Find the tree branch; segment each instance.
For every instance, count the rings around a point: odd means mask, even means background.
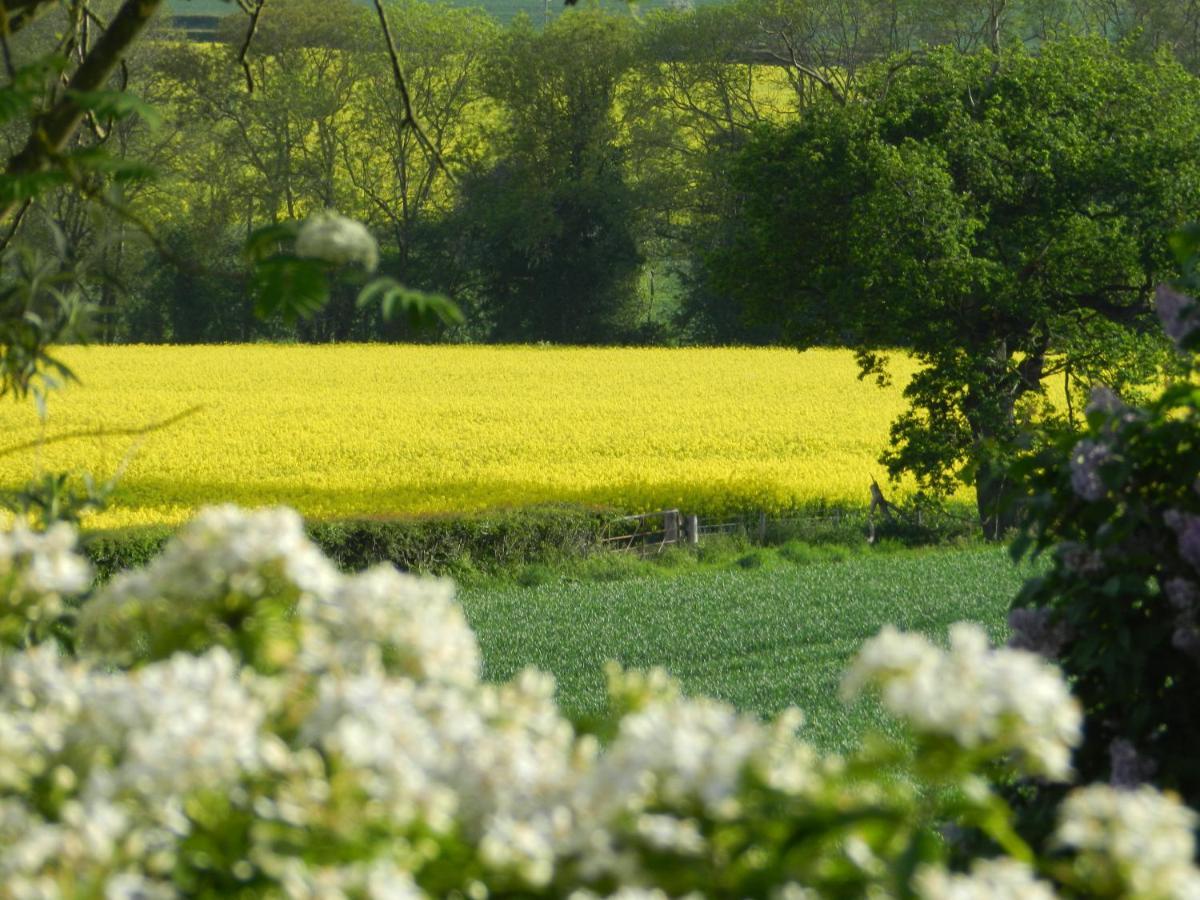
[[[5,169],[5,175],[28,174],[45,170],[56,155],[60,153],[82,125],[87,111],[75,100],[76,93],[93,91],[102,87],[117,68],[129,47],[145,29],[164,0],[125,0],[111,24],[68,82],[67,90],[54,106],[34,121],[31,133],[23,148],[10,159]],[[15,199],[6,202],[0,209],[0,224],[10,218],[23,202]],[[23,0],[8,0],[9,4]]]
[[[15,34],[30,24],[47,9],[56,5],[59,0],[0,0],[0,31],[7,35]]]
[[[394,82],[402,103],[403,111],[402,126],[410,127],[416,135],[423,148],[443,171],[451,183],[457,184],[456,178],[446,165],[440,153],[427,136],[416,119],[406,81],[402,69],[393,35],[381,0],[373,0],[383,33],[391,64]]]
[[[250,12],[250,21],[242,44],[238,54],[238,60],[244,72],[248,92],[253,93],[255,88],[252,71],[247,59],[247,55],[256,33],[262,12],[268,0],[256,0],[256,4]]]
[[[165,419],[144,426],[128,428],[116,428],[84,429],[62,433],[51,437],[40,437],[34,440],[0,449],[0,458],[52,444],[83,438],[95,438],[141,436],[170,426],[204,409],[203,405],[197,405]]]

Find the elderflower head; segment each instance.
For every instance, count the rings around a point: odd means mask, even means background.
[[[301,257],[316,259],[335,265],[357,264],[367,271],[374,271],[378,264],[378,245],[368,229],[361,223],[330,210],[326,210],[307,219],[300,228],[295,245],[296,254]]]
[[[244,646],[274,665],[286,661],[295,642],[289,632],[299,627],[289,611],[306,596],[327,597],[333,593],[343,577],[304,533],[301,517],[292,510],[282,508],[247,511],[227,505],[203,509],[172,538],[159,556],[143,569],[122,573],[105,585],[80,613],[81,643],[88,651],[125,664],[146,653],[144,643],[151,640],[150,655],[162,658],[174,651],[242,640]],[[254,648],[244,643],[254,625]]]
[[[91,583],[92,571],[86,560],[75,552],[76,536],[74,529],[64,523],[58,523],[42,534],[31,530],[19,519],[8,532],[0,532],[0,642],[13,630],[12,640],[16,640],[31,626],[48,625],[64,612],[64,598],[75,596],[85,591]]]
[[[1036,879],[1034,873],[1026,864],[1007,858],[975,860],[968,874],[954,874],[938,867],[924,866],[917,873],[913,881],[917,896],[923,900],[1053,900],[1056,895],[1050,885]]]
[[[471,685],[479,680],[481,662],[477,642],[455,597],[452,581],[409,576],[388,565],[381,565],[344,579],[327,598],[310,595],[301,602],[300,614],[312,625],[304,632],[304,665],[315,671],[330,667],[361,673],[376,663],[392,674]]]
[[[644,708],[622,718],[616,737],[598,763],[592,786],[592,798],[603,820],[613,813],[637,811],[648,801],[680,806],[698,799],[710,814],[725,818],[737,813],[736,796],[748,767],[755,762],[771,742],[771,734],[757,719],[737,713],[731,706],[705,698],[653,701]]]
[[[84,878],[108,870],[122,853],[144,873],[171,868],[178,843],[191,829],[185,806],[198,790],[226,795],[246,777],[264,770],[264,722],[268,711],[255,695],[254,677],[220,647],[198,657],[182,653],[132,672],[104,672],[63,658],[52,648],[42,647],[0,658],[0,787],[29,797],[50,784],[59,805],[55,817],[45,818],[45,809],[0,803],[0,884],[9,885],[20,879],[36,879],[49,872],[73,872]]]
[[[1057,668],[1031,652],[1009,649],[990,649],[985,632],[977,624],[959,623],[950,628],[950,650],[942,651],[921,635],[901,633],[890,627],[865,643],[843,680],[843,696],[851,699],[870,686],[879,686],[885,708],[909,723],[917,732],[950,738],[966,749],[989,747],[1000,753],[1014,753],[1024,772],[1063,780],[1070,774],[1070,752],[1081,738],[1081,711]]]
[[[1196,814],[1172,797],[1146,785],[1133,790],[1121,790],[1105,785],[1092,785],[1070,793],[1059,808],[1059,822],[1055,834],[1056,843],[1077,851],[1074,868],[1085,881],[1107,885],[1120,885],[1120,895],[1143,898],[1200,898],[1200,871],[1194,865]]]

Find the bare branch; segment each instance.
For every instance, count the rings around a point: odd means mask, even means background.
[[[249,11],[250,21],[238,55],[238,60],[244,72],[248,92],[253,93],[255,88],[252,71],[247,59],[247,55],[256,34],[262,12],[268,0],[256,0],[256,5]]]
[[[6,249],[19,229],[24,217],[32,204],[32,199],[26,199],[21,206],[13,220],[12,224],[7,233],[0,242],[0,251]]]
[[[415,116],[406,80],[403,73],[393,35],[381,0],[373,0],[383,33],[390,59],[394,82],[401,99],[403,111],[402,125],[412,129],[422,147],[442,170],[451,183],[457,183],[456,178],[446,165],[440,153],[430,140],[421,127]]]
[[[84,438],[139,437],[168,427],[203,410],[204,405],[197,405],[165,419],[144,426],[128,428],[114,428],[84,429],[66,432],[49,437],[40,437],[34,440],[0,449],[0,458],[17,454],[24,451],[62,442]]]
[[[114,200],[102,191],[89,186],[76,177],[72,177],[72,184],[82,196],[96,202],[130,224],[146,238],[157,254],[169,262],[182,272],[194,274],[204,273],[206,269],[193,261],[177,254],[157,235],[156,230],[139,215],[127,206]]]
[[[0,48],[2,48],[5,67],[8,76],[10,80],[14,79],[16,75],[15,67],[13,62],[11,49],[8,38],[8,30],[6,26],[6,22],[3,18],[3,13],[0,13]]]

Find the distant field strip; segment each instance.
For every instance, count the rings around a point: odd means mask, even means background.
[[[639,511],[675,506],[706,514],[753,507],[779,512],[823,501],[862,503],[891,419],[903,406],[899,391],[913,371],[909,360],[896,360],[896,387],[885,391],[860,380],[850,352],[759,349],[588,349],[537,347],[319,346],[73,347],[63,355],[84,381],[50,397],[48,423],[40,427],[32,402],[0,404],[0,448],[80,429],[135,428],[201,405],[195,416],[144,437],[80,438],[0,458],[0,489],[14,489],[41,472],[88,469],[104,478],[126,463],[113,508],[88,520],[93,528],[178,522],[200,505],[223,501],[254,505],[288,503],[312,518],[389,517],[458,512],[561,501]]]
[[[965,619],[985,625],[993,640],[1004,640],[1008,603],[1033,570],[1013,565],[1002,548],[946,550],[856,558],[841,562],[745,571],[692,572],[675,578],[646,578],[610,583],[550,583],[534,588],[467,587],[460,592],[470,622],[480,638],[486,678],[503,681],[530,664],[556,675],[560,706],[573,717],[602,713],[605,703],[603,664],[612,658],[631,668],[664,667],[682,681],[686,691],[718,697],[744,710],[770,715],[796,704],[809,715],[806,736],[828,750],[847,751],[867,728],[894,729],[873,700],[847,708],[837,697],[841,675],[863,642],[889,623],[943,640],[948,624]]]

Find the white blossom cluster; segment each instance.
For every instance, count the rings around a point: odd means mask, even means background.
[[[852,698],[871,686],[879,687],[885,708],[921,733],[950,738],[964,748],[987,748],[1014,754],[1025,772],[1059,780],[1069,777],[1071,751],[1081,738],[1082,713],[1077,701],[1072,697],[1058,670],[1035,653],[1009,648],[990,649],[986,633],[977,625],[960,623],[951,627],[949,651],[938,648],[921,634],[903,633],[889,627],[865,644],[844,678],[843,693]]]
[[[649,810],[652,805],[698,806],[724,816],[735,814],[737,789],[750,766],[785,791],[806,783],[815,753],[794,741],[794,719],[772,728],[713,701],[684,699],[669,681],[628,679],[645,702],[625,720],[606,754],[591,737],[580,736],[556,708],[553,677],[530,670],[508,684],[481,683],[479,648],[448,583],[414,578],[385,567],[343,576],[305,536],[298,516],[286,510],[245,511],[222,506],[202,512],[145,569],[120,575],[98,591],[81,614],[82,662],[68,662],[49,649],[4,657],[0,673],[0,796],[5,797],[0,828],[0,881],[32,895],[55,896],[51,872],[98,878],[111,895],[153,896],[197,825],[190,807],[197,793],[214,793],[283,829],[384,830],[404,834],[457,835],[471,844],[486,867],[533,886],[547,884],[558,866],[572,860],[593,878],[633,876],[635,843],[686,855],[704,849],[699,830],[687,817]],[[412,878],[388,878],[386,867],[316,867],[288,858],[266,837],[238,862],[246,878],[266,876],[295,896],[416,896]],[[293,640],[293,652],[238,660],[239,644],[215,626],[233,610],[244,626],[266,609],[278,619],[259,622],[261,642]],[[337,827],[329,825],[339,795],[356,798]],[[403,870],[420,868],[422,849],[415,841]],[[155,633],[178,636],[159,647]],[[141,641],[140,653],[122,650]]]
[[[306,537],[295,513],[222,507],[203,512],[145,569],[115,578],[84,607],[81,658],[70,660],[48,645],[0,656],[0,898],[159,898],[242,889],[246,895],[393,900],[446,895],[484,898],[495,885],[517,894],[665,900],[654,865],[703,868],[730,851],[747,827],[786,837],[756,815],[839,816],[858,803],[882,809],[891,787],[841,780],[845,761],[820,755],[797,736],[802,717],[794,710],[767,724],[713,700],[687,698],[664,673],[610,673],[612,703],[623,712],[603,742],[568,723],[554,703],[554,678],[529,669],[505,684],[483,683],[478,645],[447,583],[413,578],[381,566],[353,576],[338,572]],[[851,690],[879,683],[889,707],[915,724],[974,748],[990,744],[1022,755],[1031,770],[1062,774],[1079,719],[1052,667],[1023,652],[989,650],[980,630],[959,626],[948,654],[920,638],[889,631],[868,643],[846,682]],[[1051,897],[1026,867],[1006,859],[979,863],[965,876],[924,869],[913,887],[927,897]],[[1060,828],[1061,844],[1078,849],[1082,864],[1111,847],[1116,866],[1140,849],[1113,841],[1114,825],[1087,826],[1109,814],[1079,808]],[[1156,814],[1149,833],[1164,843],[1140,862],[1159,884],[1185,851],[1177,830],[1191,820]],[[828,845],[838,865],[878,873],[886,845],[852,835]],[[769,896],[799,900],[821,894],[791,874],[770,885]],[[78,583],[72,577],[39,582],[53,591]],[[122,654],[120,642],[141,640],[138,653]]]
[[[382,666],[391,674],[403,674],[416,678],[470,685],[480,678],[480,659],[477,641],[454,597],[453,583],[446,580],[414,578],[383,564],[352,578],[338,578],[334,588],[307,592],[299,604],[300,619],[313,626],[305,629],[302,664],[314,672],[328,667],[352,671],[373,671]]]
[[[967,874],[953,874],[937,867],[924,867],[918,871],[915,881],[916,895],[924,900],[1053,900],[1057,896],[1051,885],[1037,879],[1028,865],[1006,858],[976,860]]]
[[[231,639],[229,615],[252,617],[263,600],[290,607],[315,598],[329,598],[342,582],[337,569],[305,535],[301,518],[291,509],[269,509],[247,512],[230,505],[204,509],[176,535],[147,567],[118,574],[85,605],[78,620],[81,639],[92,651],[122,664],[144,654],[148,637],[174,641],[182,649],[193,647],[200,638]],[[277,654],[287,657],[288,649],[281,634]]]
[[[1055,838],[1062,846],[1076,850],[1075,867],[1087,881],[1112,885],[1116,895],[1163,900],[1193,900],[1200,897],[1200,870],[1195,865],[1197,815],[1173,798],[1146,785],[1129,791],[1102,785],[1094,785],[1071,792],[1061,806]]]
[[[335,265],[356,264],[369,272],[377,269],[379,254],[377,242],[363,223],[328,210],[310,217],[301,225],[296,241],[295,248],[297,256],[316,259]]]
[[[89,587],[92,579],[91,567],[76,551],[76,537],[69,525],[59,523],[43,533],[33,531],[23,522],[17,521],[9,532],[0,532],[0,612],[6,618],[23,626],[22,630],[52,622],[65,611],[64,600],[81,594]]]
[[[137,860],[145,876],[164,875],[175,864],[175,846],[190,828],[185,803],[197,791],[233,791],[247,777],[264,769],[270,750],[280,751],[277,740],[263,730],[265,707],[255,695],[254,677],[221,648],[196,656],[183,654],[133,672],[114,673],[61,659],[53,646],[45,646],[0,658],[0,891],[0,895],[44,895],[36,886],[50,884],[49,872],[70,872],[83,879],[105,871],[109,879],[128,874],[107,869],[122,860]],[[47,888],[46,897],[60,894]]]

